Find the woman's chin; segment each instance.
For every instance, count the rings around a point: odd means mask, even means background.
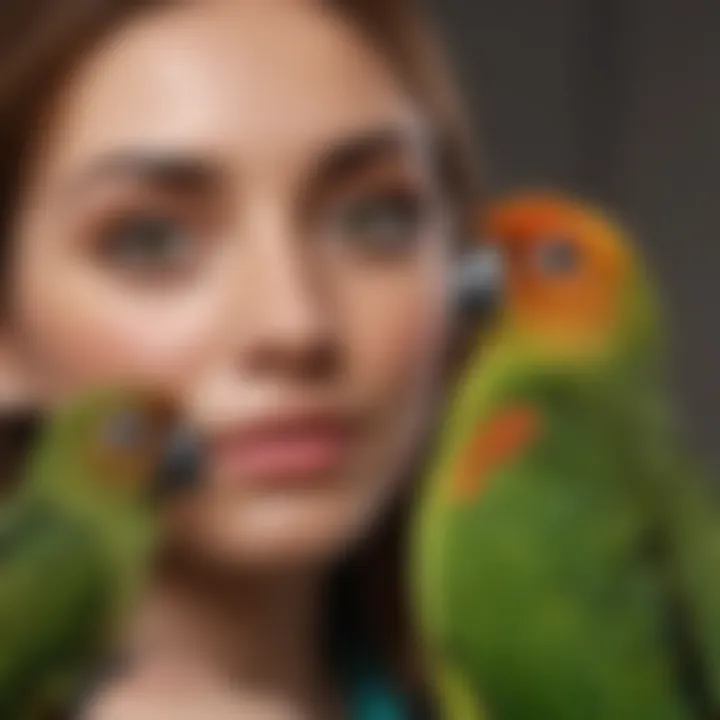
[[[176,520],[175,534],[186,548],[210,563],[237,568],[260,569],[286,566],[327,565],[342,556],[367,527],[371,503],[353,492],[327,488],[316,492],[288,492],[209,500],[190,509]]]

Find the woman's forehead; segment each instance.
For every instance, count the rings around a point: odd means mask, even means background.
[[[58,165],[72,167],[95,155],[145,147],[207,155],[251,167],[292,166],[323,150],[325,145],[388,127],[413,139],[421,136],[420,117],[378,51],[351,27],[311,2],[272,3],[205,3],[160,12],[132,21],[86,60],[61,94],[53,118],[48,149]]]

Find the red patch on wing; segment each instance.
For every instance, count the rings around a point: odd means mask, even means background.
[[[476,435],[461,458],[457,473],[453,480],[453,495],[459,502],[467,502],[476,498],[489,476],[501,466],[521,454],[537,438],[540,428],[540,416],[537,410],[529,405],[515,405],[500,410],[489,418]]]

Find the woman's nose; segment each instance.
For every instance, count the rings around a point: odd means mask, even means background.
[[[303,241],[288,223],[276,220],[267,221],[255,230],[245,259],[244,287],[238,289],[243,299],[242,322],[235,323],[234,333],[237,337],[242,362],[256,373],[282,373],[315,378],[333,372],[337,365],[339,349],[333,321],[333,310],[326,280],[309,243]]]

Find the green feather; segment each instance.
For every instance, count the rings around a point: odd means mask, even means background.
[[[478,350],[458,388],[416,516],[412,563],[413,590],[418,619],[447,720],[466,720],[482,704],[490,720],[698,720],[720,717],[720,587],[715,579],[720,562],[720,507],[713,491],[683,454],[666,392],[662,332],[657,303],[649,281],[638,265],[622,295],[617,323],[593,355],[563,356],[521,334],[508,316]],[[459,459],[489,418],[518,403],[534,409],[540,419],[539,433],[518,453],[490,471],[475,497],[460,502],[452,495]]]
[[[4,720],[33,720],[70,703],[103,653],[109,650],[141,588],[153,544],[155,524],[148,496],[151,479],[127,477],[110,465],[100,468],[95,462],[94,448],[101,440],[102,424],[117,412],[137,407],[138,399],[116,392],[102,391],[58,411],[31,458],[16,494],[0,510],[0,717]]]

